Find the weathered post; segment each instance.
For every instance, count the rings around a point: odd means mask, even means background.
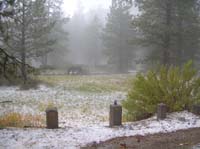
[[[192,108],[192,113],[198,115],[200,115],[200,105],[193,105]]]
[[[58,128],[58,113],[57,108],[47,108],[46,111],[46,124],[48,129],[54,129]]]
[[[122,106],[117,104],[117,101],[115,101],[113,105],[110,105],[109,121],[109,126],[111,127],[115,126],[119,126],[122,125]]]
[[[158,120],[162,120],[166,118],[167,108],[167,106],[165,104],[161,103],[162,104],[158,104],[157,109],[157,118]]]

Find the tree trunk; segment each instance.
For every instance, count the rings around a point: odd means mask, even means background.
[[[8,56],[6,54],[4,59],[3,66],[3,74],[5,78],[6,76],[6,67],[8,59]]]
[[[121,73],[127,73],[128,71],[128,57],[126,56],[127,54],[127,50],[125,45],[124,44],[124,37],[123,33],[122,26],[123,25],[121,20],[123,19],[120,19],[119,30],[119,39],[120,37],[119,46],[119,50],[118,55],[119,53],[118,58],[119,56],[119,62],[118,71]],[[120,13],[119,19],[120,18],[122,17]]]
[[[25,48],[22,47],[21,56],[22,65],[21,66],[22,77],[23,79],[25,85],[27,80],[26,66],[26,57]]]
[[[41,60],[43,68],[44,67],[48,66],[47,65],[48,59],[48,54],[46,53],[45,52],[42,56],[42,60]]]
[[[23,0],[23,3],[22,14],[23,12],[22,16],[23,14],[22,21],[22,27],[21,34],[22,32],[21,45],[21,63],[22,61],[21,69],[22,77],[25,85],[27,80],[26,65],[26,56],[25,41],[25,5],[24,7],[25,0]]]
[[[177,65],[181,66],[183,62],[183,33],[182,35],[183,29],[182,22],[182,18],[180,18],[178,24],[179,31],[178,36],[178,47],[176,57],[177,61]]]
[[[171,35],[171,10],[172,12],[171,8],[172,10],[171,6],[172,8],[171,0],[166,0],[166,29],[164,43],[163,59],[163,64],[166,65],[170,65],[170,51]]]

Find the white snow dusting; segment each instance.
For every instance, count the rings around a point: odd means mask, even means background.
[[[171,132],[182,129],[200,127],[200,117],[194,115],[186,111],[169,114],[166,119],[162,121],[158,121],[155,116],[149,119],[137,122],[125,123],[120,127],[108,128],[108,120],[109,106],[115,99],[120,101],[125,98],[126,93],[122,92],[100,93],[84,93],[66,90],[61,86],[49,88],[44,86],[40,86],[37,90],[20,91],[18,87],[0,87],[0,102],[5,101],[13,101],[10,103],[0,104],[0,115],[9,112],[15,112],[37,114],[45,115],[45,108],[48,101],[53,102],[58,107],[59,115],[59,124],[60,128],[55,130],[31,128],[22,129],[14,128],[9,128],[0,130],[0,148],[10,149],[21,148],[19,149],[28,148],[36,149],[49,148],[64,148],[69,149],[78,148],[92,142],[98,142],[117,137],[152,134],[162,132]]]

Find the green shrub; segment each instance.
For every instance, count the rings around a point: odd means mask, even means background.
[[[156,110],[157,104],[161,103],[165,103],[168,107],[169,112],[178,111],[184,110],[187,106],[188,109],[192,104],[200,102],[200,79],[197,75],[197,70],[193,66],[192,62],[187,62],[182,68],[174,66],[167,67],[162,65],[159,69],[155,70],[151,70],[144,74],[137,74],[133,80],[132,85],[128,93],[127,98],[123,103],[123,106],[125,109],[128,120],[137,120],[142,118],[146,115],[150,115],[154,114]]]

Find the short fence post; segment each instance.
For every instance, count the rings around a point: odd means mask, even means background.
[[[200,105],[193,105],[192,108],[192,113],[198,115],[200,115]]]
[[[157,109],[157,118],[158,120],[162,120],[166,118],[167,108],[167,106],[165,104],[161,103],[162,104],[158,104]]]
[[[46,124],[48,129],[54,129],[58,128],[58,113],[57,108],[47,108],[46,111]]]
[[[122,125],[122,106],[117,104],[117,101],[115,101],[113,105],[110,105],[109,121],[109,125],[110,127],[114,126],[118,126]]]

